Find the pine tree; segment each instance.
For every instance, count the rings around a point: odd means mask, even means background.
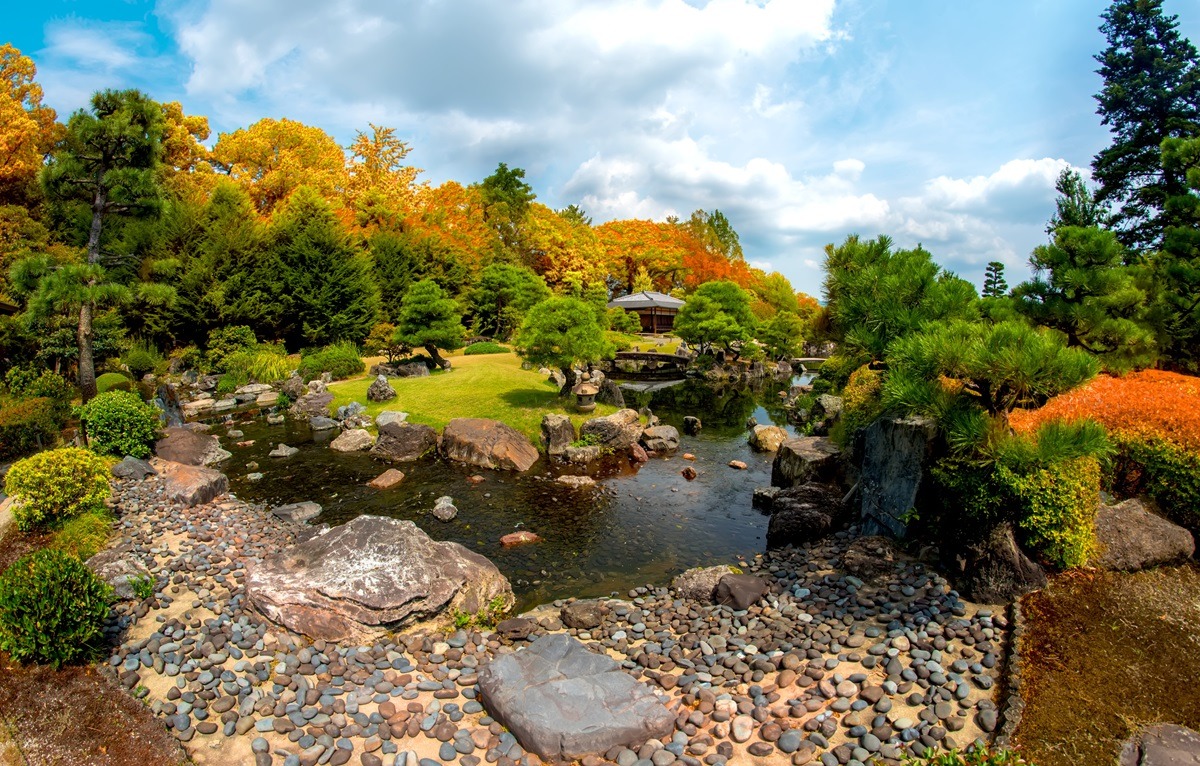
[[[1114,225],[1122,242],[1136,252],[1160,247],[1165,230],[1171,225],[1166,208],[1166,199],[1185,193],[1184,179],[1178,172],[1161,167],[1160,146],[1166,138],[1200,136],[1200,61],[1195,47],[1178,33],[1177,17],[1163,14],[1162,0],[1117,0],[1104,12],[1101,30],[1106,36],[1109,46],[1097,58],[1105,85],[1096,96],[1099,106],[1097,111],[1114,135],[1114,144],[1098,153],[1093,161],[1093,174],[1100,185],[1095,201],[1115,208]]]
[[[1096,195],[1084,180],[1081,174],[1073,168],[1065,167],[1056,180],[1055,188],[1059,195],[1056,199],[1056,209],[1045,231],[1052,236],[1058,228],[1066,226],[1107,228],[1111,218],[1103,206],[1096,199]]]
[[[1007,293],[1008,285],[1004,277],[1004,264],[998,261],[992,261],[987,264],[984,283],[981,295],[984,298],[995,298],[1002,297]]]

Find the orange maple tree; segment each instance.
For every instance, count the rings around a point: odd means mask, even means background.
[[[15,191],[35,181],[45,156],[63,133],[63,126],[56,122],[56,111],[42,104],[43,90],[36,82],[36,66],[14,46],[6,43],[0,46],[0,194],[7,198]]]

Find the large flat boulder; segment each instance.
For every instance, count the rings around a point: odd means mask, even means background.
[[[715,593],[719,582],[725,575],[736,574],[740,571],[729,565],[718,565],[709,567],[699,567],[687,570],[673,579],[670,586],[676,590],[682,598],[693,600],[708,604],[714,603]]]
[[[623,409],[609,416],[593,418],[585,422],[580,430],[581,438],[591,437],[594,445],[611,449],[615,452],[621,452],[627,450],[638,441],[643,429],[638,413],[631,409]]]
[[[249,601],[270,620],[313,639],[369,643],[387,631],[422,623],[431,627],[448,625],[451,612],[474,614],[498,599],[506,609],[515,603],[510,584],[491,561],[454,542],[435,542],[410,521],[364,515],[250,566],[247,573],[246,590]]]
[[[185,508],[209,502],[228,491],[228,479],[223,473],[207,467],[182,464],[153,457],[150,463],[159,475],[164,487],[164,493],[168,500],[181,503]]]
[[[755,425],[752,429],[748,441],[751,447],[757,450],[765,452],[777,452],[788,439],[788,433],[782,427],[771,425]]]
[[[794,439],[788,439],[779,445],[772,467],[772,485],[785,488],[811,482],[834,482],[841,474],[841,450],[826,437],[799,437]]]
[[[154,451],[157,456],[164,460],[193,466],[214,465],[232,456],[231,453],[221,448],[217,437],[182,427],[172,427],[165,430],[164,437],[155,442]]]
[[[428,453],[436,450],[438,443],[438,436],[436,430],[426,425],[409,423],[405,421],[392,421],[378,427],[378,439],[370,451],[370,455],[394,462],[408,462],[417,460]]]
[[[549,760],[574,760],[619,746],[636,749],[647,741],[669,735],[674,727],[674,716],[650,688],[635,681],[609,656],[591,653],[581,642],[565,634],[552,634],[538,638],[522,650],[499,656],[479,671],[478,678],[482,700],[490,715],[510,730],[523,748]]]
[[[1144,728],[1126,741],[1119,756],[1118,766],[1195,766],[1200,763],[1200,733],[1188,728],[1173,724],[1156,724]]]
[[[457,418],[450,421],[443,430],[441,442],[441,453],[450,460],[484,468],[517,471],[526,471],[537,461],[539,453],[529,439],[515,429],[499,421],[480,418]]]
[[[1115,505],[1101,505],[1096,516],[1096,535],[1100,550],[1094,563],[1105,569],[1124,571],[1135,571],[1185,561],[1195,553],[1195,541],[1188,530],[1148,511],[1139,500],[1131,499]]]
[[[645,429],[640,438],[640,442],[645,449],[660,453],[672,451],[678,449],[680,437],[678,431],[675,427],[667,425],[657,425]]]
[[[928,490],[928,473],[936,431],[936,424],[928,418],[914,417],[910,418],[881,418],[866,428],[863,439],[863,453],[860,480],[861,512],[864,534],[903,538],[907,532],[906,518],[913,509],[924,505],[923,499]]]
[[[352,452],[369,450],[373,445],[375,440],[367,430],[359,428],[342,431],[329,445],[330,449],[342,452]]]
[[[330,414],[330,405],[334,399],[334,395],[324,390],[317,390],[303,395],[294,401],[290,409],[292,416],[298,419],[306,419],[318,416],[327,418]]]

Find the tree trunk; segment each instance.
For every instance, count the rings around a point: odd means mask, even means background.
[[[566,382],[560,391],[560,396],[567,396],[571,395],[573,388],[579,383],[573,367],[569,366],[560,368]]]
[[[85,404],[96,395],[96,386],[92,344],[93,332],[92,320],[93,316],[93,306],[86,299],[81,306],[77,338],[79,348],[78,365],[78,380],[81,390],[81,399]],[[96,265],[99,261],[100,240],[103,214],[107,204],[106,190],[102,186],[96,190],[93,206],[93,217],[87,244],[87,256],[89,265]],[[94,287],[95,282],[91,281],[88,286]]]
[[[450,367],[450,363],[440,355],[436,346],[431,344],[429,345],[425,345],[424,348],[438,367],[442,369],[447,369]]]

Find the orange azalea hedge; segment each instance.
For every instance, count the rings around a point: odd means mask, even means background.
[[[1148,370],[1119,377],[1102,376],[1075,390],[1051,399],[1045,406],[1037,410],[1018,410],[1011,413],[1010,423],[1016,432],[1026,434],[1036,431],[1042,424],[1055,420],[1074,421],[1090,417],[1100,423],[1118,440],[1143,442],[1162,440],[1186,450],[1200,452],[1200,378],[1156,370]]]

